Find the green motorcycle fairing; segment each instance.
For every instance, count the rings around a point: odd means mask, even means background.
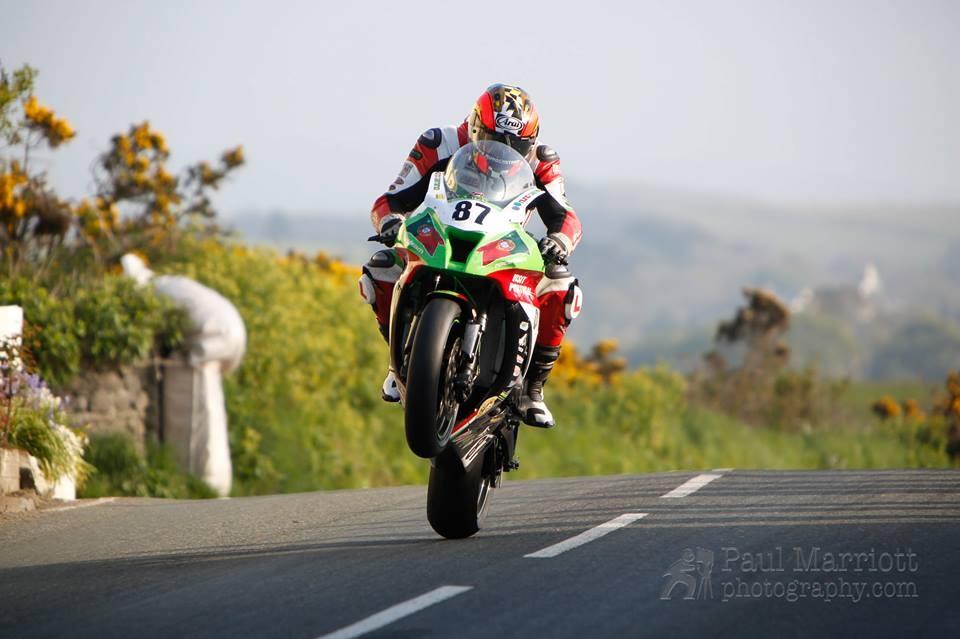
[[[481,200],[467,197],[448,200],[442,186],[442,173],[436,173],[432,182],[434,187],[417,210],[409,215],[398,235],[396,245],[406,250],[425,266],[435,269],[481,277],[489,277],[497,272],[509,270],[533,272],[543,276],[544,264],[535,239],[524,230],[523,225],[527,215],[525,206],[542,193],[539,189],[528,190],[503,207]]]

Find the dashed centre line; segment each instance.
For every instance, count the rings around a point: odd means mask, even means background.
[[[535,552],[523,556],[527,558],[552,558],[562,553],[595,540],[647,516],[647,513],[626,513],[568,539]]]
[[[713,481],[724,475],[717,473],[704,473],[692,478],[679,486],[661,496],[661,498],[680,498],[685,497],[697,491]]]
[[[415,598],[402,602],[345,627],[320,637],[317,639],[353,639],[379,629],[407,616],[470,590],[472,586],[448,586],[439,587]],[[524,555],[525,558],[551,558],[605,536],[612,532],[646,517],[649,513],[625,513],[579,534],[535,552]],[[692,478],[665,494],[660,498],[681,498],[689,495],[734,469],[722,468],[709,473],[703,473]]]
[[[472,589],[472,586],[455,586],[447,585],[435,589],[417,597],[395,605],[350,625],[323,636],[318,639],[352,639],[376,630],[414,613],[463,593]]]

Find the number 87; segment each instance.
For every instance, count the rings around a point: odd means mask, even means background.
[[[465,221],[469,219],[472,208],[475,203],[478,208],[482,209],[475,221],[476,224],[482,224],[484,219],[492,209],[486,205],[468,200],[463,200],[456,204],[452,217],[456,221]]]

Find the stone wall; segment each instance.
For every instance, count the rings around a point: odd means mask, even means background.
[[[75,426],[92,436],[116,433],[128,434],[142,452],[148,430],[156,433],[157,417],[157,388],[153,366],[126,366],[113,370],[85,372],[76,378],[63,393],[68,399],[67,409]]]

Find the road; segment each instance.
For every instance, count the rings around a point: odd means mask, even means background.
[[[199,502],[124,499],[58,511],[43,511],[0,520],[0,637],[284,637],[312,639],[333,633],[340,637],[489,637],[956,636],[960,630],[960,471],[747,471],[723,469],[715,471],[508,482],[495,492],[485,529],[467,541],[438,539],[425,523],[425,487],[326,492]]]

